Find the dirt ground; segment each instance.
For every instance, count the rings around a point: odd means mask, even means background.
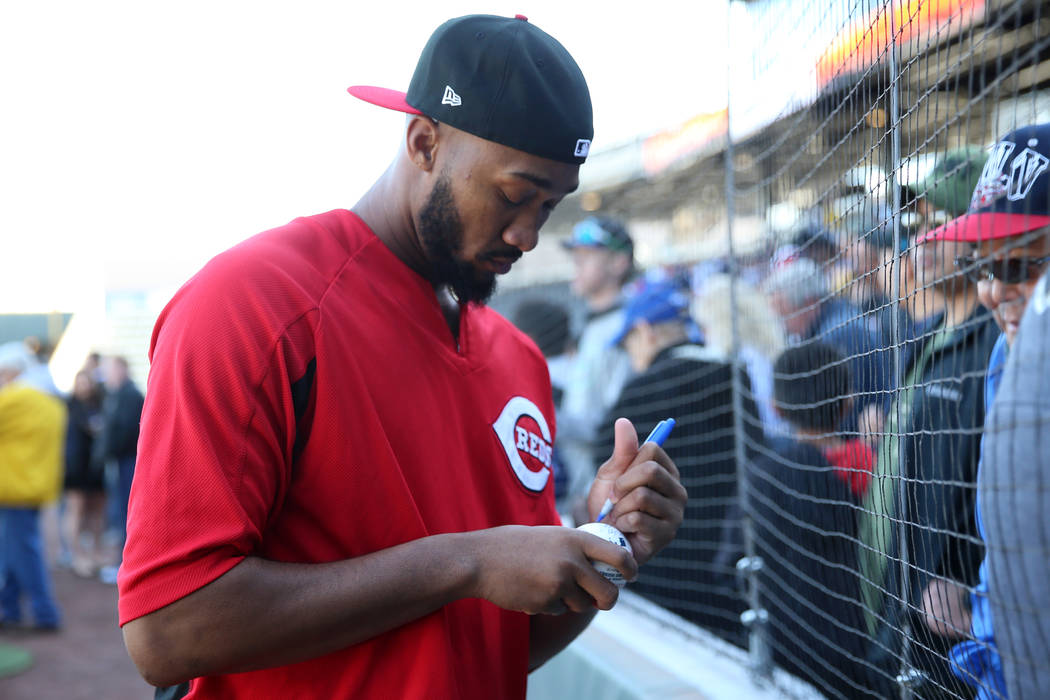
[[[117,588],[94,580],[82,579],[65,570],[52,570],[53,581],[64,618],[63,628],[59,633],[47,634],[14,633],[0,630],[0,642],[28,650],[34,655],[34,662],[32,667],[18,675],[0,679],[0,698],[8,700],[146,700],[153,697],[153,689],[141,679],[125,651],[117,621]]]

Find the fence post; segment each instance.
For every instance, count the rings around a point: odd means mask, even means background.
[[[889,16],[890,40],[888,50],[890,116],[888,120],[891,151],[891,161],[887,179],[891,198],[891,219],[893,246],[893,267],[891,285],[893,289],[891,300],[891,330],[893,346],[893,367],[896,391],[901,391],[904,377],[901,352],[900,305],[902,293],[901,284],[901,267],[903,263],[901,249],[901,192],[898,182],[901,167],[900,74],[897,36],[902,27],[898,26],[898,11],[903,18],[904,6],[897,0],[889,0],[886,5]],[[898,605],[903,613],[899,616],[901,641],[900,665],[896,678],[901,700],[911,700],[915,689],[922,681],[923,675],[910,663],[909,586],[909,553],[906,528],[898,524],[896,530],[899,555],[899,601],[889,600],[888,605]],[[900,482],[896,490],[898,518],[905,518],[908,498],[905,492],[906,475],[899,474]],[[888,436],[900,442],[902,435]]]

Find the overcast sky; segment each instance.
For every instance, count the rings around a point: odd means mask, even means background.
[[[5,266],[0,279],[0,311],[77,310],[104,281],[111,286],[182,277],[212,255],[246,237],[299,216],[351,205],[388,164],[398,145],[404,117],[350,98],[344,88],[359,83],[406,89],[420,50],[434,27],[449,17],[475,12],[522,14],[566,45],[588,78],[595,112],[595,150],[725,106],[726,0],[686,0],[625,5],[631,11],[615,12],[611,3],[534,0],[483,3],[194,1],[14,2],[0,7],[0,211]]]

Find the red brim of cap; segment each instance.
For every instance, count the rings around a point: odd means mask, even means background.
[[[406,103],[406,93],[404,92],[380,87],[355,85],[348,88],[348,92],[359,99],[389,109],[411,114],[423,114],[419,110]]]
[[[922,243],[941,240],[948,241],[977,242],[1018,236],[1050,225],[1050,216],[1002,213],[975,213],[961,216],[933,230],[921,237],[917,242]]]

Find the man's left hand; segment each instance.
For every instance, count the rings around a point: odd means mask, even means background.
[[[680,481],[680,474],[675,464],[660,446],[650,442],[639,446],[637,433],[632,423],[627,418],[618,418],[615,424],[615,442],[612,456],[599,468],[587,499],[587,506],[591,519],[595,519],[607,497],[612,499],[614,507],[604,521],[621,531],[629,540],[637,562],[642,565],[669,543],[674,537],[682,521],[687,497],[686,490]]]

